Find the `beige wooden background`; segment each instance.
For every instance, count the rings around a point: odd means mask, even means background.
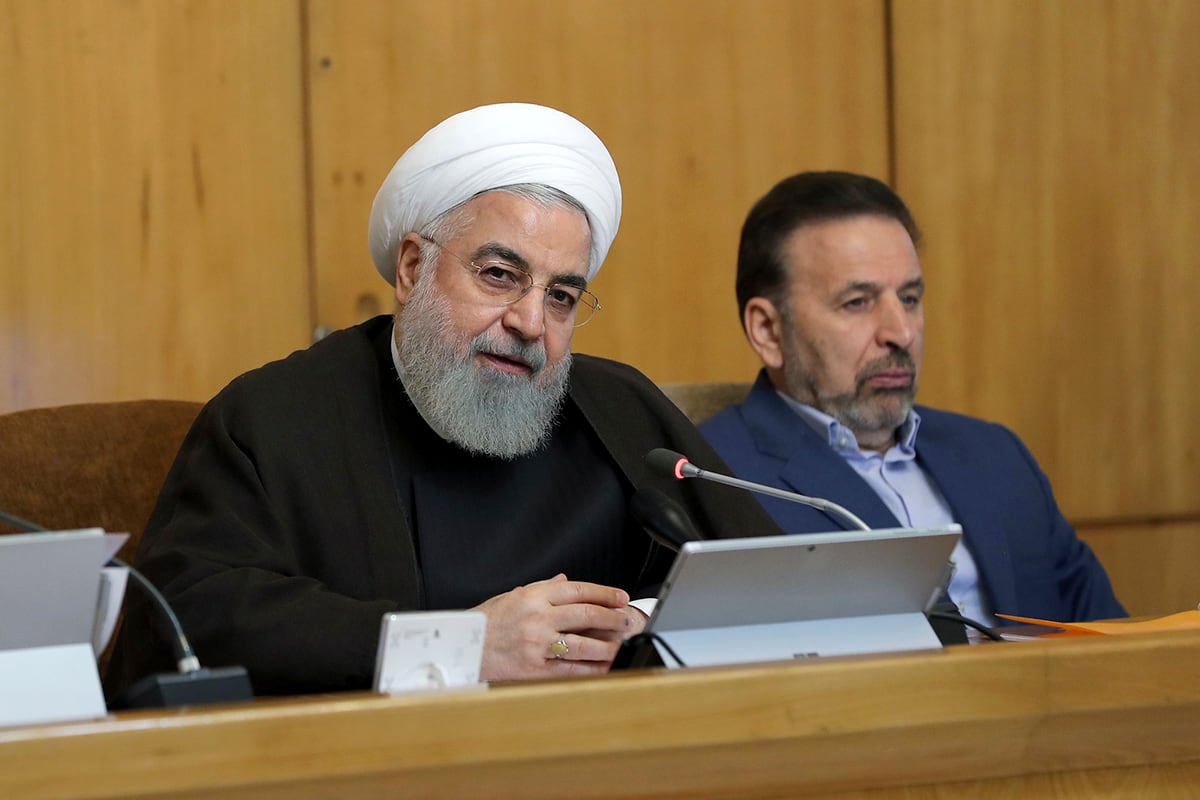
[[[1194,398],[1200,375],[1195,315],[1200,293],[1200,193],[1200,4],[1191,0],[993,0],[926,2],[892,3],[895,184],[916,209],[928,239],[923,261],[930,290],[922,399],[1002,421],[1019,431],[1050,476],[1064,511],[1104,559],[1122,597],[1135,612],[1178,610],[1200,602],[1200,407]]]
[[[738,326],[732,288],[737,231],[748,206],[777,179],[801,169],[843,167],[891,180],[911,204],[926,233],[928,351],[921,400],[1007,423],[1025,439],[1050,475],[1065,511],[1102,555],[1124,600],[1137,614],[1177,610],[1200,600],[1200,500],[1197,495],[1200,351],[1189,323],[1200,280],[1200,48],[1200,3],[1190,0],[209,0],[0,0],[0,411],[81,401],[155,397],[205,399],[240,372],[307,344],[317,328],[345,326],[391,302],[365,251],[366,217],[374,192],[395,159],[420,133],[452,112],[487,101],[524,100],[553,104],[586,120],[611,147],[626,189],[622,230],[595,287],[605,309],[576,339],[576,349],[630,361],[658,381],[750,380],[756,365]]]

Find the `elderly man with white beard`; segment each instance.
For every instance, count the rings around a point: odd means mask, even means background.
[[[137,563],[174,606],[199,656],[207,665],[242,664],[248,669],[257,694],[365,689],[372,678],[381,615],[399,610],[480,609],[487,617],[481,678],[490,681],[606,672],[622,640],[640,631],[646,618],[633,602],[653,595],[673,556],[650,539],[628,512],[631,495],[651,481],[683,505],[700,530],[712,537],[760,535],[779,531],[754,500],[731,491],[656,481],[642,459],[654,447],[675,448],[717,465],[721,462],[691,424],[650,381],[630,366],[570,352],[573,330],[600,308],[589,287],[617,231],[622,200],[615,165],[601,141],[584,124],[552,108],[504,103],[459,113],[432,129],[399,158],[377,194],[370,219],[369,246],[378,272],[395,287],[396,314],[374,318],[236,379],[205,406],[181,448],[138,549]],[[145,607],[131,602],[106,684],[111,695],[146,673],[164,668],[170,649],[146,644],[151,628]]]

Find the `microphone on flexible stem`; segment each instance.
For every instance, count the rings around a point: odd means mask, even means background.
[[[681,480],[685,478],[698,478],[810,506],[830,514],[844,521],[854,528],[862,530],[872,530],[864,521],[844,507],[826,499],[803,495],[701,469],[690,463],[687,457],[679,453],[662,448],[655,448],[645,456],[646,463],[655,470],[661,473],[668,473]]]
[[[159,617],[171,631],[170,638],[176,661],[177,673],[150,675],[132,684],[111,705],[116,708],[136,708],[193,705],[232,702],[252,699],[253,695],[246,669],[239,666],[211,669],[201,667],[173,610],[157,588],[139,571],[119,558],[113,556],[106,565],[125,568],[138,586],[149,598]],[[49,529],[0,510],[0,520],[30,533],[49,532]]]
[[[653,469],[662,473],[668,473],[679,479],[695,477],[758,493],[807,505],[838,517],[856,529],[872,530],[864,521],[844,507],[826,499],[807,496],[703,470],[691,464],[687,457],[679,453],[662,448],[656,448],[645,456],[646,463]],[[933,606],[926,615],[939,640],[945,645],[966,643],[967,639],[962,618],[953,613],[957,609],[952,602],[942,602]],[[973,628],[979,624],[967,621]]]
[[[673,551],[678,552],[684,543],[706,538],[697,530],[683,508],[676,502],[658,490],[650,487],[642,487],[636,491],[630,501],[630,512],[643,527],[654,541]]]

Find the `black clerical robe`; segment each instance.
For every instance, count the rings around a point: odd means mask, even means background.
[[[420,418],[398,414],[390,382],[396,381],[385,348],[392,318],[383,316],[331,335],[308,349],[240,376],[205,406],[181,447],[140,544],[136,561],[172,604],[205,666],[240,664],[248,668],[257,693],[291,693],[367,688],[372,678],[381,616],[387,611],[428,609],[430,575],[424,575],[404,473],[404,443],[430,432]],[[728,487],[675,481],[652,474],[642,459],[651,448],[665,447],[686,453],[698,464],[721,470],[723,463],[686,418],[646,377],[631,367],[605,359],[575,355],[565,412],[587,431],[622,503],[641,485],[651,485],[682,503],[700,530],[713,537],[766,535],[779,531],[754,498]],[[106,683],[111,695],[141,675],[170,668],[170,648],[153,635],[145,604],[132,596]],[[636,597],[639,585],[657,577],[671,556],[628,542],[621,587]],[[520,516],[522,505],[492,498],[491,515]],[[609,517],[628,529],[627,512],[623,507]],[[438,534],[418,520],[422,541]],[[529,577],[522,575],[505,584],[509,589]],[[485,522],[488,515],[463,509]],[[554,567],[552,558],[538,569]]]

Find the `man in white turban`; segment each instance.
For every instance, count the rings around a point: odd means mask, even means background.
[[[548,107],[516,102],[480,107],[454,115],[430,130],[397,161],[376,195],[370,218],[369,243],[373,260],[384,279],[394,284],[397,252],[403,234],[419,231],[436,217],[486,191],[519,184],[538,184],[555,188],[575,200],[586,213],[593,234],[586,278],[591,281],[600,267],[617,232],[621,214],[621,191],[617,170],[606,147],[592,131],[573,117]]]
[[[242,664],[260,694],[365,688],[373,677],[381,616],[399,610],[478,608],[488,616],[481,676],[485,680],[592,674],[607,670],[622,640],[641,630],[645,618],[630,599],[652,596],[673,556],[651,540],[629,513],[630,497],[651,482],[683,506],[708,536],[754,535],[777,530],[754,500],[656,479],[642,460],[656,446],[682,450],[709,464],[721,463],[688,421],[642,374],[623,364],[569,352],[573,331],[600,307],[588,288],[617,231],[622,200],[616,170],[605,146],[585,125],[560,111],[528,104],[501,104],[464,111],[431,129],[398,160],[376,195],[369,226],[370,253],[380,274],[395,286],[396,312],[335,333],[309,348],[237,378],[204,408],[172,469],[139,548],[138,563],[173,604],[201,660],[208,665]],[[130,606],[107,685],[112,691],[169,660],[169,648],[147,646],[150,627],[142,609]]]

